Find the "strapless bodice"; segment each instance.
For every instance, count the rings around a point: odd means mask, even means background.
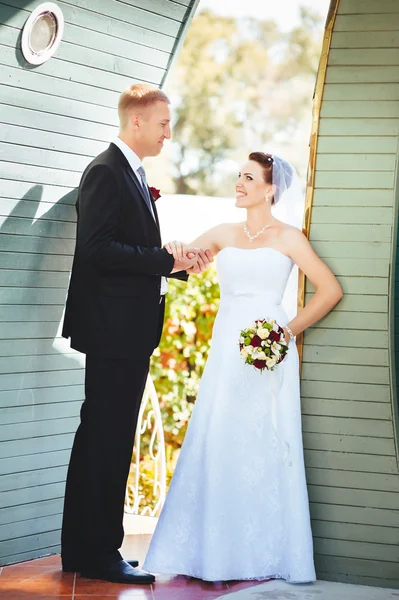
[[[279,251],[269,247],[265,247],[253,249],[246,249],[231,247],[226,247],[219,252],[217,259],[217,269],[220,288],[221,300],[230,296],[240,296],[255,297],[260,296],[268,300],[269,304],[280,304],[293,266],[293,260]]]

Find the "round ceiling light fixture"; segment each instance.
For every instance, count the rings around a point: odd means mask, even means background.
[[[48,2],[40,5],[31,13],[24,26],[22,33],[21,46],[22,52],[25,58],[30,64],[39,65],[48,60],[56,51],[62,38],[64,27],[64,18],[61,10],[56,4]]]

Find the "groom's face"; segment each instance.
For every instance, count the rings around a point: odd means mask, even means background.
[[[146,108],[143,112],[140,119],[140,132],[138,140],[141,148],[141,152],[142,156],[157,156],[162,150],[165,139],[170,139],[171,135],[170,122],[170,112],[168,104],[162,101],[157,101]]]

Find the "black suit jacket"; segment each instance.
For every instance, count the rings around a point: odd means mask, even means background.
[[[71,346],[79,351],[108,358],[148,358],[158,344],[161,336],[164,312],[164,302],[160,303],[161,276],[169,276],[174,264],[174,258],[162,248],[157,211],[153,202],[155,221],[144,199],[141,185],[122,152],[114,143],[109,148],[92,161],[84,172],[79,186],[77,204],[77,231],[76,244],[62,335],[71,338]],[[187,273],[175,274],[179,279],[187,279]]]

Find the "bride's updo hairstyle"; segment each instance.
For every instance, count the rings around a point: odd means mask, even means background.
[[[291,165],[282,158],[261,152],[253,152],[248,155],[248,160],[257,162],[262,167],[264,180],[268,184],[272,184],[276,186],[276,191],[272,200],[272,204],[276,204],[281,198],[284,192],[291,186],[294,175],[294,171]]]

